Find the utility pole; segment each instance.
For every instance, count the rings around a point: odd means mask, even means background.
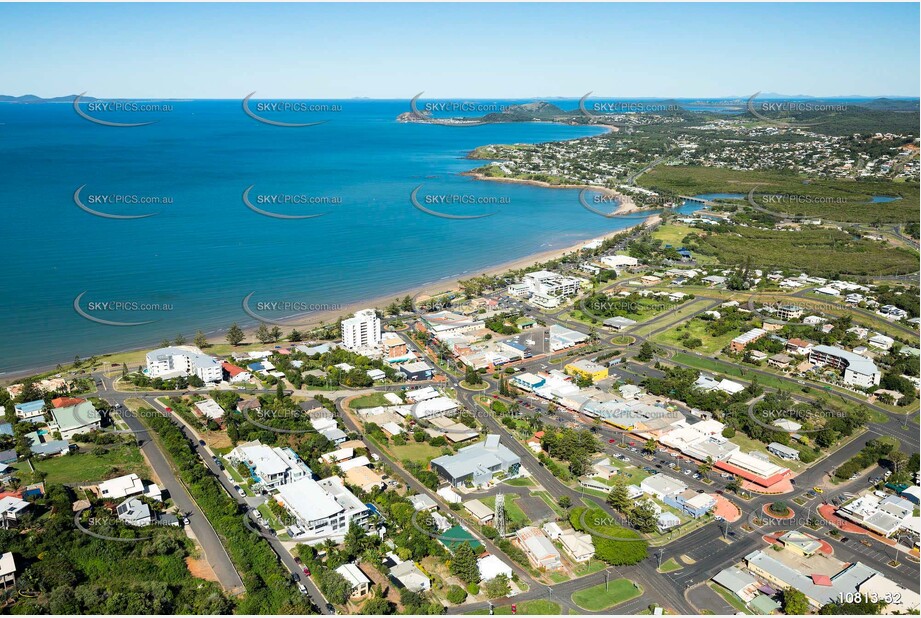
[[[658,560],[658,564],[657,569],[661,569],[662,564],[663,550],[660,549],[657,553]]]

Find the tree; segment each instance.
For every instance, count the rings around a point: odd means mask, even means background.
[[[562,495],[558,500],[558,504],[560,508],[567,509],[572,506],[572,501],[570,497],[566,495]]]
[[[179,345],[184,345],[187,341],[185,337],[185,336],[180,333],[174,338],[174,345],[181,346]]]
[[[636,356],[636,359],[642,362],[647,362],[652,360],[655,354],[656,350],[653,345],[647,341],[642,344],[638,353]]]
[[[466,583],[475,583],[480,581],[480,575],[476,556],[469,543],[465,542],[458,546],[451,561],[451,572]]]
[[[656,440],[652,439],[648,439],[645,443],[642,450],[646,453],[652,455],[657,451],[657,444]]]
[[[698,473],[705,478],[708,478],[708,476],[713,469],[713,460],[711,456],[707,456],[706,460],[697,465],[697,469]]]
[[[276,385],[276,399],[281,402],[285,396],[283,383],[280,380]]]
[[[208,344],[207,339],[204,333],[200,329],[196,334],[193,340],[194,345],[199,348],[202,349],[206,348]]]
[[[482,378],[478,372],[471,366],[467,366],[464,380],[469,386],[478,385],[482,383]]]
[[[493,599],[507,596],[511,591],[507,575],[503,574],[500,574],[485,584],[484,589],[488,598]]]
[[[658,519],[658,516],[652,503],[647,500],[640,503],[632,510],[630,518],[635,528],[641,532],[649,533],[655,531]]]
[[[298,342],[302,341],[303,337],[302,333],[296,329],[292,329],[288,337],[289,341],[294,342]]]
[[[233,323],[228,330],[226,335],[226,339],[232,346],[236,346],[243,342],[245,336],[242,329],[235,323]]]
[[[617,479],[617,480],[606,498],[607,503],[619,512],[624,513],[628,512],[634,502],[629,498],[625,483]]]
[[[282,337],[282,333],[281,329],[277,326],[272,326],[274,327],[270,330],[271,342],[278,342]]]
[[[264,344],[270,343],[272,340],[272,335],[265,323],[261,323],[256,332],[256,336],[257,340]]]
[[[782,593],[782,608],[785,614],[790,615],[804,615],[809,612],[810,606],[804,593],[791,587],[786,589]]]
[[[448,590],[446,596],[447,600],[453,604],[458,605],[462,603],[466,600],[467,594],[465,590],[459,586],[453,584]]]
[[[393,604],[386,599],[377,597],[370,599],[362,606],[362,614],[369,615],[388,615],[393,614],[395,608]]]

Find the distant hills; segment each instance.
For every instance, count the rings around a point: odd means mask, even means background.
[[[29,104],[36,103],[56,103],[73,102],[79,95],[74,94],[60,97],[45,98],[30,94],[20,96],[0,95],[0,102]],[[98,100],[94,98],[85,96],[81,100],[91,101]]]

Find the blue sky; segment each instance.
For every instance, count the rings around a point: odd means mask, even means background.
[[[650,4],[267,4],[0,4],[0,94],[54,96],[84,92],[97,97],[239,98],[255,90],[259,97],[333,98],[365,97],[406,99],[423,90],[431,98],[468,97],[578,97],[591,90],[596,96],[709,97],[752,94],[757,91],[824,96],[849,95],[919,95],[919,5],[915,3]]]

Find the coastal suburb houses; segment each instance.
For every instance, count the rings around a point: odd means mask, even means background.
[[[192,346],[171,346],[173,347],[160,348],[147,353],[146,358],[146,364],[148,377],[153,378],[170,379],[180,377],[196,376],[204,382],[220,382],[223,377],[223,371],[222,364],[216,359],[203,353],[199,348]]]

